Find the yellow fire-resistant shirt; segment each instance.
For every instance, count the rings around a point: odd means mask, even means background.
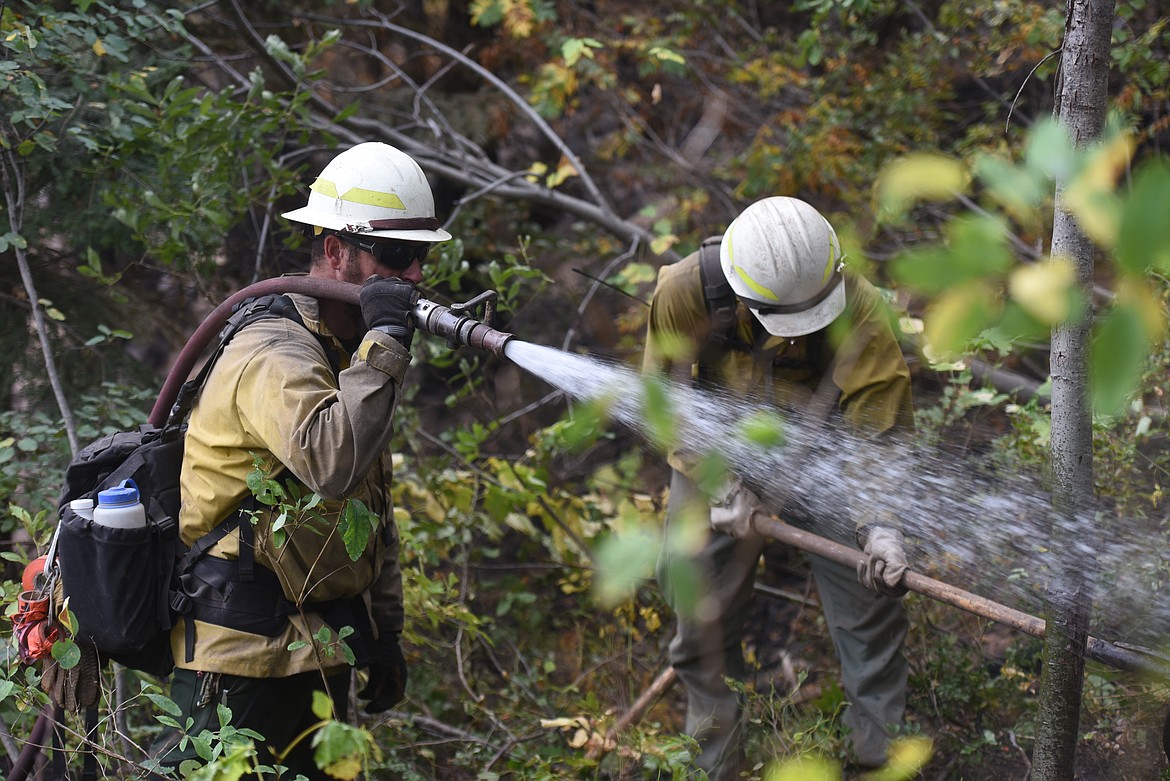
[[[275,477],[283,484],[290,477],[327,500],[315,509],[327,522],[293,531],[284,545],[277,548],[269,532],[273,516],[264,514],[255,528],[255,562],[276,572],[289,601],[315,603],[362,595],[378,632],[401,632],[403,623],[402,590],[392,506],[384,488],[390,478],[383,456],[392,435],[392,417],[410,355],[397,341],[379,332],[369,332],[352,358],[336,343],[343,369],[337,379],[314,332],[333,339],[321,321],[316,299],[291,294],[304,326],[280,316],[257,321],[240,330],[227,345],[203,386],[190,414],[181,479],[180,534],[188,546],[213,529],[252,494],[246,483],[256,453],[265,463],[284,467]],[[325,624],[318,615],[307,613],[307,621],[294,614],[282,635],[268,637],[195,621],[195,659],[186,662],[183,620],[171,634],[172,649],[179,668],[265,678],[282,677],[319,669],[310,636]],[[336,524],[345,499],[360,499],[380,521],[361,557],[351,562]],[[211,554],[226,559],[237,559],[239,539],[235,530],[211,549]],[[326,668],[345,664],[341,653],[323,661]],[[296,650],[287,650],[295,640],[307,643]]]
[[[871,437],[893,430],[910,430],[914,427],[910,373],[890,323],[888,310],[877,291],[866,279],[845,269],[846,310],[825,331],[794,338],[770,336],[742,302],[737,302],[735,337],[770,358],[759,362],[749,353],[728,347],[720,351],[708,367],[716,384],[736,393],[757,398],[766,391],[779,408],[791,410],[803,408],[812,398],[833,356],[838,356],[830,379],[840,392],[836,405],[845,423],[861,436]],[[642,371],[657,372],[677,379],[698,377],[697,357],[708,341],[711,325],[700,276],[698,251],[678,262],[661,267],[651,305]],[[686,474],[692,474],[697,454],[674,452],[667,455],[670,466]]]

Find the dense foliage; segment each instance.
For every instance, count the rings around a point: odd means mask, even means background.
[[[1009,469],[1044,469],[1048,432],[1046,336],[1075,293],[1061,261],[1046,259],[1054,178],[1080,172],[1078,216],[1101,248],[1096,479],[1118,522],[1148,524],[1152,547],[1164,547],[1164,278],[1170,264],[1170,171],[1165,163],[1170,97],[1170,40],[1158,2],[1122,3],[1114,32],[1110,143],[1080,156],[1050,122],[1064,11],[1029,0],[987,3],[806,0],[791,4],[672,0],[650,4],[490,0],[403,3],[98,0],[0,2],[0,291],[0,352],[11,367],[0,393],[0,475],[9,613],[15,606],[21,565],[46,547],[55,517],[56,479],[75,444],[143,421],[172,357],[210,307],[252,280],[306,267],[299,237],[278,216],[340,145],[376,138],[405,148],[431,174],[440,210],[458,240],[435,250],[425,287],[437,301],[462,301],[489,287],[500,292],[502,327],[529,341],[636,365],[656,267],[692,250],[754,198],[788,192],[815,203],[846,238],[849,255],[902,307],[924,438]],[[394,491],[403,543],[412,683],[401,709],[349,731],[323,717],[322,760],[345,778],[364,772],[407,778],[681,777],[689,751],[676,691],[609,745],[603,738],[618,714],[660,671],[673,620],[649,578],[663,503],[664,470],[654,445],[504,361],[420,338],[398,429]],[[930,737],[935,777],[991,778],[1026,766],[1040,669],[1035,641],[913,596],[911,733]],[[756,772],[784,778],[783,762],[813,752],[829,764],[803,767],[807,777],[832,777],[842,749],[833,656],[799,555],[775,553],[772,595],[760,594],[749,650],[759,669],[746,688]],[[1093,668],[1083,716],[1085,761],[1113,779],[1157,774],[1160,683]],[[130,678],[108,696],[118,729],[102,730],[102,763],[127,773],[172,707],[155,681]],[[0,682],[0,713],[17,749],[44,700],[34,672],[10,657]],[[216,735],[196,736],[225,778],[254,765],[253,749],[226,723]],[[1003,369],[1026,377],[1030,402],[995,386]],[[1170,580],[1165,567],[1138,573],[1153,594]],[[1104,616],[1100,628],[1127,640],[1120,617]],[[924,762],[921,742],[909,742],[907,764]],[[1139,641],[1158,646],[1165,636],[1151,629]]]

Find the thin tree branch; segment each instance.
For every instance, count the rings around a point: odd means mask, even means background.
[[[34,325],[41,348],[47,375],[61,414],[72,455],[76,455],[80,447],[74,418],[55,364],[48,328],[40,302],[25,249],[18,245],[13,247],[22,283],[29,298]],[[9,219],[9,230],[16,235],[20,235],[23,228],[23,212],[26,197],[23,170],[10,149],[0,154],[0,172],[2,176]]]
[[[313,14],[303,14],[304,18],[350,26],[377,26],[415,40],[434,48],[467,67],[493,86],[514,103],[571,164],[596,204],[603,209],[609,210],[606,199],[577,156],[564,141],[532,107],[505,82],[482,66],[462,53],[428,36],[393,23],[385,14],[377,13],[378,21],[330,19]]]

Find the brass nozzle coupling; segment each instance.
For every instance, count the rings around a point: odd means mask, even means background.
[[[447,339],[450,346],[455,347],[466,345],[504,357],[504,346],[514,335],[492,328],[489,324],[494,313],[494,306],[497,295],[496,291],[489,290],[464,303],[446,307],[425,299],[419,299],[413,311],[417,327],[427,332]],[[484,308],[484,317],[482,322],[466,314],[482,304]]]

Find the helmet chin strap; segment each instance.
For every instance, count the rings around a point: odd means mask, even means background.
[[[838,263],[829,279],[819,292],[810,298],[794,304],[780,304],[762,301],[737,294],[740,300],[749,308],[760,315],[785,314],[798,314],[809,310],[821,303],[831,295],[841,281],[843,264]]]

